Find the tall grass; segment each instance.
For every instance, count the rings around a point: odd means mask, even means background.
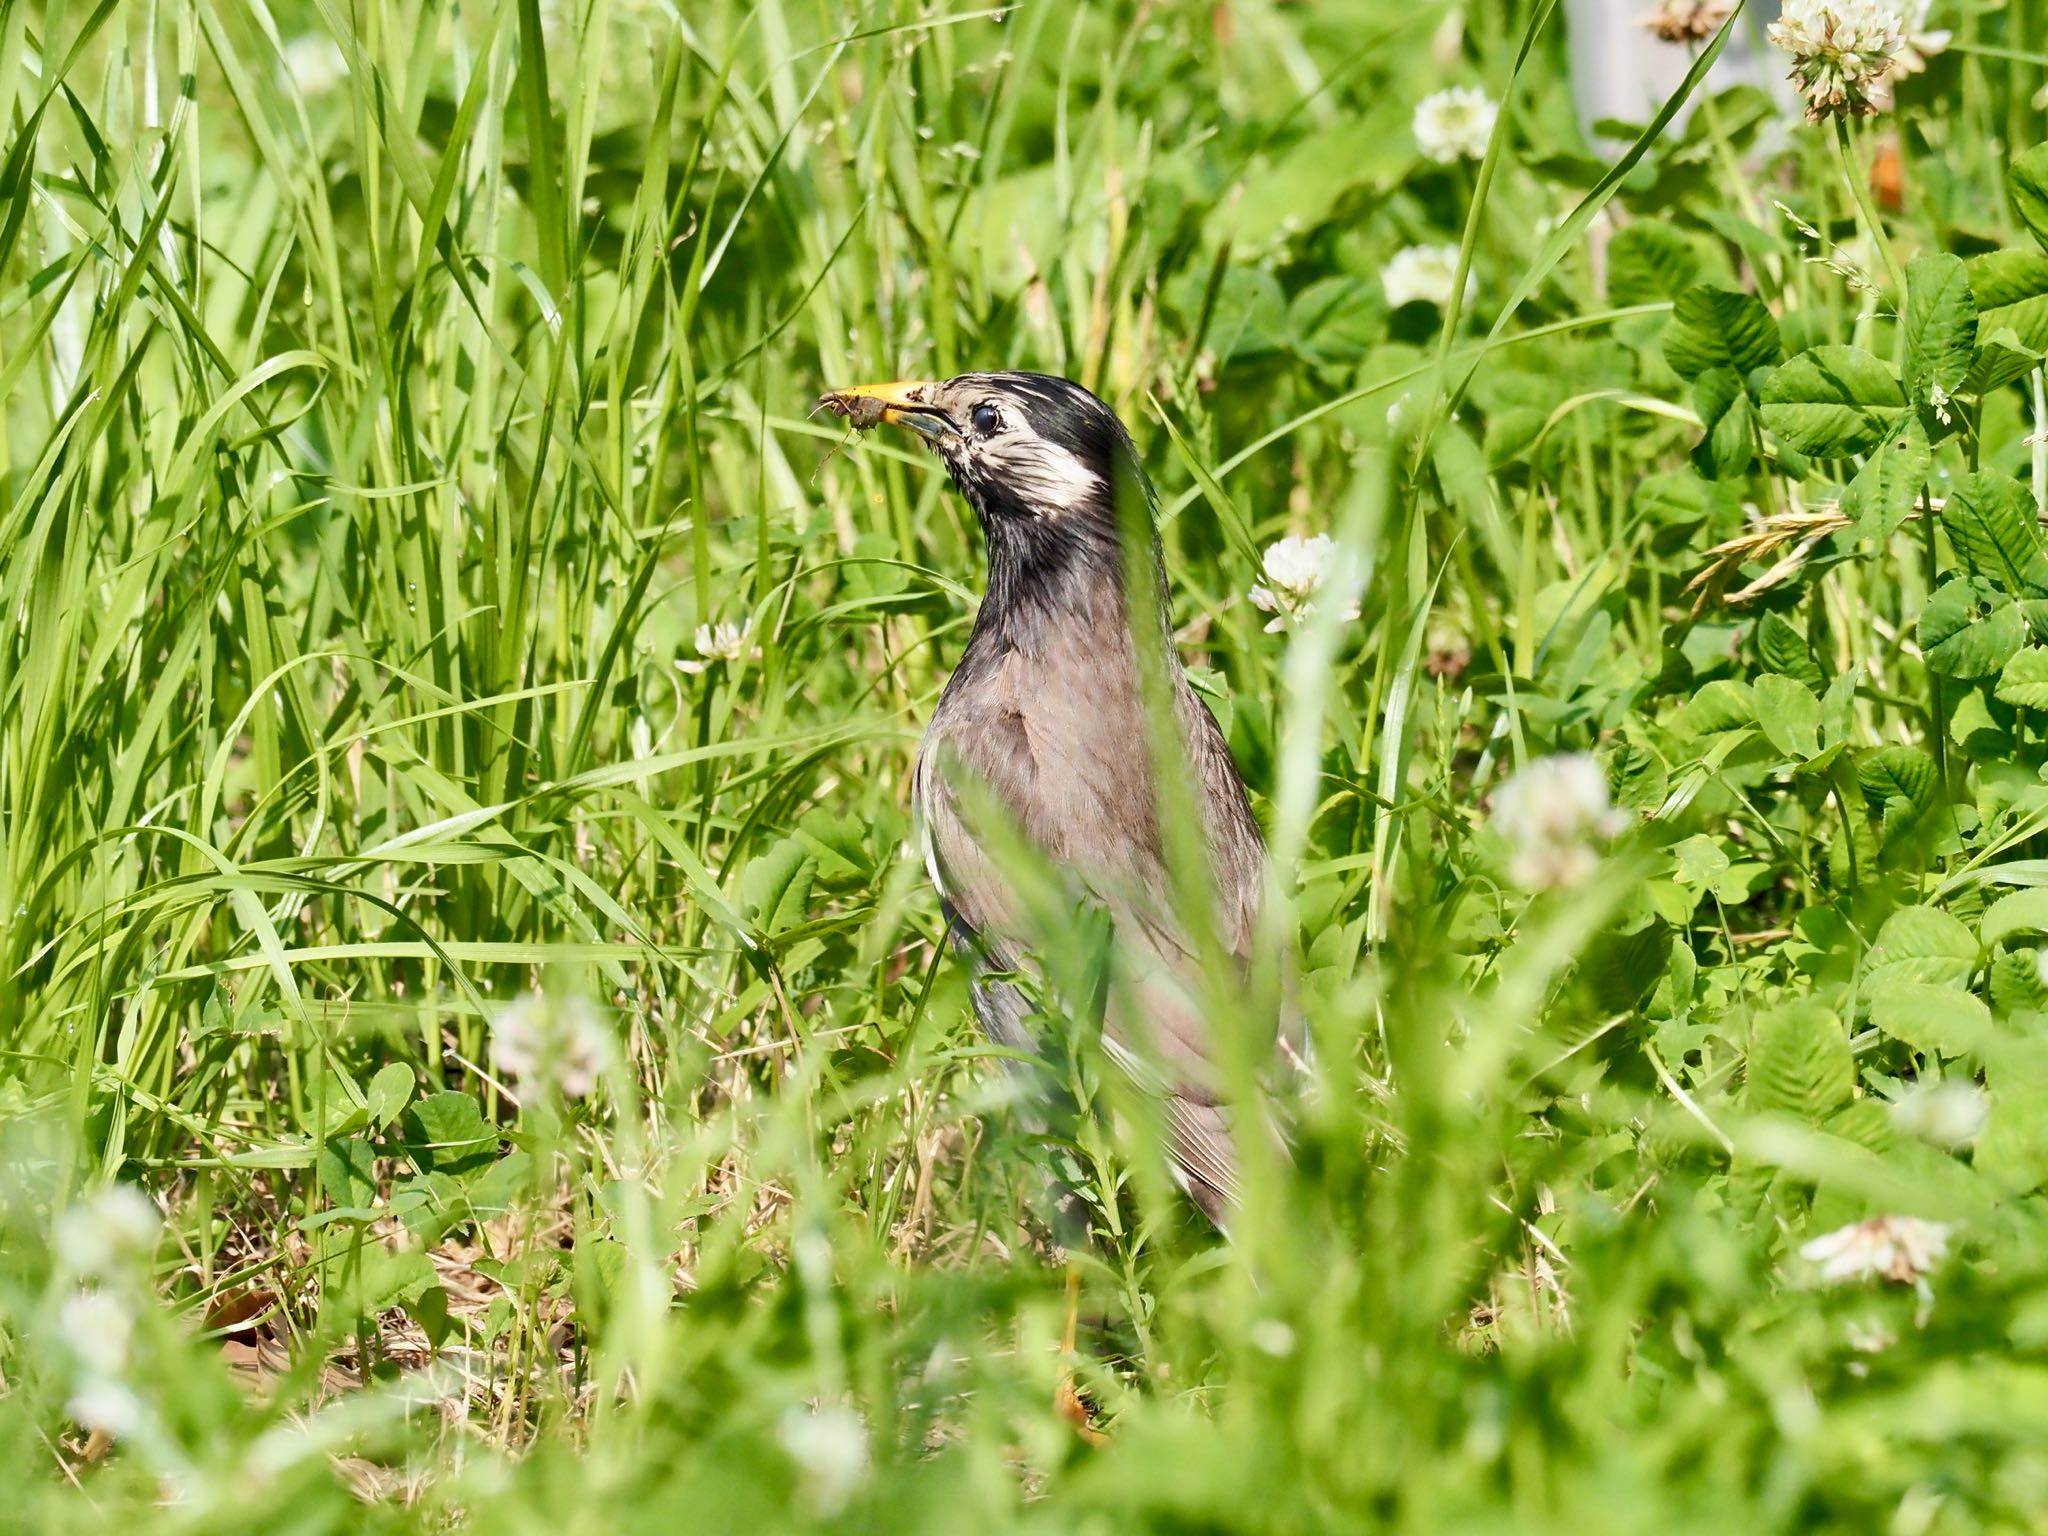
[[[1620,741],[1672,649],[1730,648],[1737,625],[1672,621],[1704,524],[1658,523],[1635,494],[1699,435],[1674,378],[1623,354],[1669,298],[1608,292],[1591,227],[1633,199],[1843,338],[1889,322],[1758,211],[1777,195],[1844,236],[1854,215],[1824,152],[1737,190],[1706,167],[1763,164],[1776,128],[1739,92],[1686,133],[1646,132],[1617,171],[1571,127],[1558,22],[1516,5],[834,6],[109,0],[0,10],[0,380],[0,1045],[0,1375],[21,1528],[622,1530],[754,1524],[921,1529],[2032,1528],[2047,1390],[2032,1261],[1955,1275],[1916,1353],[1863,1358],[1795,1271],[1806,1183],[1898,1204],[1893,1175],[1743,1129],[1740,1032],[1687,1031],[1799,967],[1744,973],[1731,923],[1700,920],[1724,993],[1663,1014],[1617,983],[1616,937],[1686,808],[1579,891],[1526,902],[1502,886],[1478,802],[1523,760]],[[932,460],[808,415],[821,387],[985,366],[1064,372],[1115,403],[1159,484],[1176,625],[1272,829],[1281,930],[1317,1049],[1289,1168],[1266,1168],[1230,1245],[1194,1221],[1084,1039],[1060,1058],[1088,1112],[1040,1130],[973,1026],[906,819],[911,750],[973,614],[979,535]],[[1971,12],[1906,132],[1918,242],[2012,238],[1998,183],[2043,77],[2024,9]],[[82,1428],[55,1214],[115,1179],[152,1190],[168,1217],[124,1369],[140,1418],[110,1439]],[[596,1004],[609,1042],[594,1096],[569,1101],[502,1069],[492,1023],[520,997]],[[1274,636],[1244,597],[1271,538],[1330,529],[1365,613]],[[1487,169],[1419,165],[1406,126],[1416,97],[1445,81],[1477,81],[1509,103]],[[1477,319],[1386,312],[1376,270],[1401,245],[1464,240]],[[1849,655],[1895,672],[1924,582],[1915,568],[1842,578]],[[1056,1178],[1085,1194],[1081,1351],[1059,1354],[1066,1291],[1046,1191]],[[1113,1435],[1094,1449],[1051,1411],[1071,1367]],[[1910,1297],[1872,1293],[1877,1324],[1910,1331]],[[2032,1230],[2038,1209],[2016,1202],[1981,1219]],[[1870,740],[1904,718],[1866,700]],[[706,656],[700,626],[743,632]]]

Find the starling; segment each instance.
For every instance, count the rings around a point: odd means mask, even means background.
[[[929,871],[941,897],[953,947],[973,972],[976,1016],[996,1044],[1030,1052],[1030,1001],[1011,977],[1033,966],[1034,935],[997,850],[977,832],[976,807],[994,803],[1023,838],[1109,918],[1125,975],[1103,1023],[1108,1056],[1165,1100],[1171,1168],[1196,1204],[1221,1228],[1239,1194],[1230,1108],[1222,1101],[1200,997],[1200,970],[1189,925],[1175,912],[1157,792],[1163,774],[1187,785],[1209,848],[1216,936],[1241,965],[1249,963],[1264,871],[1263,839],[1224,736],[1176,663],[1164,668],[1175,730],[1171,761],[1155,763],[1141,669],[1146,657],[1174,655],[1156,530],[1149,535],[1154,579],[1129,592],[1119,496],[1142,495],[1148,531],[1154,501],[1128,433],[1106,403],[1075,383],[1038,373],[1000,372],[849,388],[824,395],[822,404],[860,428],[889,423],[913,430],[939,458],[980,521],[988,548],[987,590],[958,666],[945,686],[918,753],[912,791]]]

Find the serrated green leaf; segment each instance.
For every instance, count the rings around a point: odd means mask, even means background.
[[[1895,745],[1872,751],[1858,762],[1858,780],[1866,795],[1880,804],[1893,798],[1903,799],[1922,812],[1935,804],[1939,791],[1937,767],[1931,755],[1919,748]]]
[[[328,1142],[322,1147],[317,1162],[323,1193],[331,1206],[346,1208],[366,1208],[371,1206],[378,1189],[375,1167],[376,1150],[367,1139],[359,1136]]]
[[[1276,276],[1264,270],[1233,265],[1225,272],[1204,340],[1220,360],[1245,360],[1281,351],[1287,345],[1289,331],[1286,295]]]
[[[1830,1133],[1879,1153],[1888,1152],[1896,1144],[1897,1136],[1890,1116],[1881,1104],[1868,1098],[1853,1100],[1828,1119],[1826,1127]]]
[[[2025,377],[2041,363],[2041,352],[2024,345],[2017,332],[2009,326],[2003,326],[1987,336],[1980,321],[1980,340],[1962,390],[1965,395],[1982,396]]]
[[[1899,427],[1886,441],[1873,450],[1844,493],[1841,511],[1856,524],[1858,536],[1879,546],[1889,539],[1911,514],[1917,504],[1932,467],[1932,449],[1926,432],[1916,414],[1901,414]]]
[[[2048,588],[2048,557],[2044,557],[2034,504],[2027,488],[2009,476],[1988,469],[1971,474],[1949,495],[1942,514],[1942,525],[1958,553],[1973,572],[2016,597]]]
[[[1907,359],[1907,389],[1927,433],[1937,440],[1957,428],[1961,414],[1944,403],[1962,389],[1974,359],[1978,319],[1963,260],[1944,252],[1915,259],[1908,268]]]
[[[1753,692],[1747,684],[1735,679],[1716,679],[1705,684],[1674,718],[1674,727],[1689,736],[1701,737],[1725,731],[1745,728],[1755,724],[1756,708]]]
[[[1716,367],[1701,373],[1694,381],[1695,408],[1706,434],[1693,460],[1702,474],[1713,480],[1737,479],[1746,474],[1756,455],[1758,417],[1741,378],[1732,368]]]
[[[1966,680],[1996,675],[2024,643],[2027,629],[2019,607],[1988,583],[1966,576],[1940,586],[1922,609],[1917,631],[1926,665],[1938,675]]]
[[[1727,367],[1742,377],[1778,361],[1782,350],[1776,321],[1762,302],[1749,294],[1697,285],[1678,296],[1664,339],[1665,359],[1675,372],[1689,380],[1712,368]]]
[[[2044,982],[2041,972],[2039,951],[2029,948],[2003,951],[1995,956],[1989,968],[1988,988],[1995,1010],[2006,1015],[2024,1012],[2048,1012],[2048,982]]]
[[[417,1250],[392,1252],[374,1243],[362,1250],[360,1262],[350,1294],[357,1307],[367,1315],[416,1302],[424,1292],[438,1285],[438,1272],[428,1254]]]
[[[1962,982],[1975,969],[1980,951],[1975,934],[1952,915],[1931,906],[1909,906],[1892,913],[1880,928],[1868,957],[1872,978],[1933,983]]]
[[[1632,306],[1677,299],[1697,278],[1699,257],[1690,240],[1670,226],[1652,219],[1639,219],[1625,226],[1610,242],[1607,253],[1608,302],[1616,306]]]
[[[1873,355],[1856,347],[1830,345],[1813,348],[1799,354],[1777,368],[1763,388],[1761,413],[1766,426],[1786,445],[1817,458],[1838,458],[1867,452],[1888,437],[1907,407],[1903,391],[1887,366]]]
[[[1808,687],[1792,678],[1772,673],[1759,676],[1753,685],[1758,724],[1767,739],[1790,759],[1803,762],[1818,754],[1821,708],[1818,699]]]
[[[2020,345],[2037,353],[2048,351],[2048,254],[2022,248],[1988,252],[1967,261],[1968,273],[1979,316],[1980,336],[2010,329]]]
[[[1994,946],[2014,933],[2027,932],[2048,934],[2048,887],[2035,887],[2009,893],[1993,902],[1980,921],[1980,938],[1987,947]]]
[[[2048,1089],[2032,1086],[1993,1093],[1989,1118],[1973,1149],[1971,1163],[1978,1173],[2007,1195],[2027,1194],[2048,1182]]]
[[[2013,160],[2008,172],[2007,183],[2015,211],[2039,245],[2048,251],[2048,144],[2040,144]]]
[[[1835,1014],[1816,1002],[1802,1001],[1776,1007],[1758,1018],[1753,1028],[1745,1066],[1748,1102],[1754,1109],[1787,1113],[1816,1126],[1849,1099],[1855,1078],[1848,1038]]]
[[[1318,366],[1339,366],[1358,363],[1382,337],[1385,327],[1385,309],[1379,289],[1350,276],[1331,276],[1310,284],[1294,297],[1287,312],[1292,349],[1305,361]]]
[[[1997,1038],[1989,1009],[1979,998],[1954,986],[1889,978],[1872,986],[1870,995],[1872,1022],[1887,1035],[1919,1051],[1954,1056],[1980,1050]]]
[[[1658,527],[1690,528],[1705,520],[1722,502],[1723,493],[1689,469],[1647,475],[1635,487],[1632,498],[1632,509],[1646,521]]]
[[[2004,666],[1995,689],[1995,696],[2002,702],[2033,710],[2048,710],[2048,648],[2032,647],[2018,651]]]
[[[1633,1010],[1640,1006],[1661,979],[1673,946],[1672,930],[1666,923],[1656,922],[1627,934],[1606,934],[1592,942],[1580,963],[1580,976],[1586,982],[1597,1007],[1609,1013]]]
[[[478,1171],[490,1163],[499,1142],[499,1131],[484,1119],[475,1100],[464,1092],[449,1090],[428,1095],[407,1109],[400,1118],[407,1152],[421,1171],[461,1176]]]
[[[1782,615],[1773,612],[1765,614],[1759,622],[1756,633],[1757,653],[1764,666],[1771,671],[1791,677],[1816,694],[1825,688],[1825,678],[1814,658],[1804,635]]]
[[[784,837],[749,862],[738,885],[739,905],[761,935],[770,938],[806,921],[818,858],[796,837]]]

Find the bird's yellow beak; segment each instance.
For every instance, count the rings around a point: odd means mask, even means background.
[[[820,397],[820,407],[846,419],[856,428],[864,431],[882,424],[905,426],[931,437],[951,430],[951,420],[944,410],[927,402],[929,396],[937,387],[932,381],[895,381],[853,386],[828,392]]]

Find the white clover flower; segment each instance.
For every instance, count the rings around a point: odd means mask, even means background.
[[[1877,1277],[1901,1284],[1918,1284],[1946,1255],[1950,1225],[1902,1215],[1886,1215],[1850,1224],[1808,1242],[1799,1249],[1801,1257],[1819,1266],[1822,1280],[1833,1283]]]
[[[62,1344],[87,1376],[118,1379],[128,1368],[136,1321],[132,1307],[121,1297],[102,1289],[75,1291],[60,1308],[57,1324]]]
[[[1734,8],[1729,0],[1662,0],[1642,24],[1659,40],[1674,43],[1696,43],[1705,41],[1718,31]]]
[[[801,1471],[805,1494],[816,1512],[829,1516],[840,1512],[867,1473],[870,1453],[867,1426],[849,1406],[824,1406],[815,1410],[793,1405],[782,1417],[777,1432],[782,1446]]]
[[[1973,1083],[1953,1079],[1942,1082],[1916,1085],[1890,1106],[1890,1117],[1896,1129],[1934,1145],[1952,1149],[1969,1146],[1977,1140],[1988,1121],[1989,1105],[1985,1093]]]
[[[1952,31],[1945,29],[1930,29],[1927,24],[1931,13],[1933,0],[1908,0],[1902,19],[1904,42],[1895,62],[1893,77],[1924,72],[1930,58],[1947,50],[1952,38]]]
[[[136,1392],[125,1384],[111,1379],[94,1377],[83,1381],[67,1402],[67,1413],[81,1428],[117,1439],[130,1438],[139,1433],[148,1420],[148,1409]]]
[[[1791,76],[1806,96],[1806,117],[1815,123],[1831,117],[1869,115],[1881,109],[1889,95],[1880,88],[1893,72],[1905,47],[1904,20],[1891,0],[1787,0],[1781,15],[1767,30],[1771,41],[1793,56]]]
[[[1448,307],[1453,295],[1458,262],[1458,247],[1450,244],[1405,247],[1380,269],[1380,278],[1389,307],[1397,308],[1412,302],[1424,302],[1440,308]],[[1464,297],[1469,304],[1476,291],[1476,279],[1468,270]]]
[[[720,620],[714,624],[700,624],[694,633],[693,642],[701,660],[679,660],[675,665],[686,673],[703,673],[714,662],[734,664],[759,654],[758,647],[749,646],[750,626]]]
[[[591,1005],[581,998],[554,998],[532,993],[513,1003],[493,1020],[490,1041],[492,1063],[524,1086],[550,1084],[563,1098],[582,1099],[593,1091],[611,1050],[611,1037]]]
[[[1422,156],[1436,163],[1449,164],[1461,158],[1483,159],[1498,116],[1499,106],[1477,87],[1453,87],[1426,96],[1415,109],[1411,128]]]
[[[111,1277],[153,1254],[162,1220],[156,1207],[146,1195],[128,1184],[109,1184],[60,1213],[53,1234],[54,1249],[63,1268],[75,1278]]]
[[[1248,594],[1252,603],[1262,611],[1276,615],[1264,628],[1267,633],[1279,632],[1291,622],[1304,622],[1316,612],[1315,598],[1331,574],[1338,548],[1327,533],[1310,536],[1289,535],[1267,546],[1261,559],[1265,582],[1253,586]],[[1351,602],[1343,615],[1346,620],[1356,620],[1361,612],[1358,603]]]
[[[1590,754],[1572,753],[1539,758],[1509,778],[1491,796],[1491,825],[1510,847],[1509,879],[1530,892],[1577,885],[1591,874],[1599,862],[1598,841],[1617,835],[1628,826],[1628,814],[1613,807],[1605,775]]]

